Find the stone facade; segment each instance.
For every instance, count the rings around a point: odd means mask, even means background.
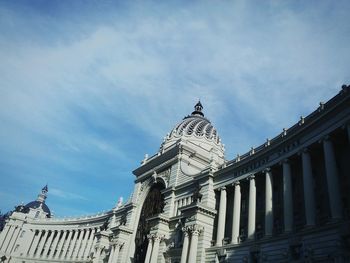
[[[36,204],[16,211],[11,215],[0,235],[0,262],[104,262],[108,263],[139,262],[176,262],[180,263],[207,262],[350,262],[350,87],[344,85],[338,94],[306,117],[301,117],[300,121],[274,138],[230,161],[225,160],[223,146],[216,130],[204,116],[201,103],[197,104],[193,113],[181,121],[164,139],[158,152],[152,157],[145,157],[140,167],[133,171],[136,177],[134,190],[129,200],[104,213],[87,217],[67,219],[51,218],[44,205],[47,191],[40,193]]]

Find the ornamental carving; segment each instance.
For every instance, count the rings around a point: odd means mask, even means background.
[[[158,175],[157,177],[159,177],[163,179],[166,183],[167,186],[169,183],[171,171],[171,168],[169,168],[159,174]]]
[[[203,227],[197,224],[190,224],[192,225],[188,225],[182,228],[182,230],[185,234],[188,233],[186,234],[190,234],[194,235],[192,234],[198,235],[203,231]]]

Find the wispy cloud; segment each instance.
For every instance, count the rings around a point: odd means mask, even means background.
[[[74,199],[84,200],[86,201],[88,199],[76,193],[74,193],[66,192],[66,191],[55,188],[51,188],[50,191],[50,195],[52,195],[59,198],[71,200]]]
[[[91,201],[88,205],[80,200],[84,211],[95,211],[108,208],[121,195],[127,197],[132,187],[133,178],[131,172],[139,163],[145,152],[155,153],[163,137],[185,115],[190,113],[197,99],[203,102],[206,116],[213,121],[226,145],[228,159],[275,135],[315,108],[319,101],[328,99],[338,92],[342,83],[349,82],[348,62],[350,57],[349,43],[350,33],[347,10],[350,6],[347,1],[323,1],[315,3],[265,1],[264,3],[251,1],[215,2],[206,1],[199,3],[177,2],[167,3],[145,2],[94,4],[83,5],[80,1],[68,2],[51,1],[47,3],[25,5],[23,2],[7,1],[0,3],[0,120],[2,124],[0,131],[0,155],[2,164],[0,174],[6,179],[4,185],[13,186],[18,179],[35,194],[47,182],[56,189],[64,189],[67,198],[63,198],[63,193],[53,190],[51,201],[59,207],[71,206],[69,193],[76,193]],[[11,207],[9,199],[3,207]],[[128,187],[120,187],[120,180]],[[61,198],[62,202],[56,202],[54,198]]]

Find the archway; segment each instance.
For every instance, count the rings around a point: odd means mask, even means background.
[[[158,182],[152,186],[143,204],[142,208],[135,238],[135,246],[134,263],[144,263],[147,251],[148,244],[148,240],[147,235],[150,231],[150,227],[147,221],[147,219],[158,214],[163,212],[164,204],[164,198],[160,191],[165,188],[162,183]]]

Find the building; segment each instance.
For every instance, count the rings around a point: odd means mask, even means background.
[[[105,213],[87,217],[68,219],[57,219],[50,216],[50,210],[45,204],[48,188],[44,187],[37,200],[26,205],[18,206],[9,218],[0,236],[0,262],[133,262],[137,263],[174,262],[182,263],[209,262],[350,262],[350,86],[343,85],[341,91],[326,103],[321,103],[317,109],[306,117],[301,117],[300,121],[274,138],[230,161],[225,160],[224,147],[216,130],[204,115],[201,103],[197,103],[192,114],[184,118],[166,137],[155,155],[144,159],[140,167],[133,171],[136,178],[133,193],[126,203],[119,202],[117,206]]]

